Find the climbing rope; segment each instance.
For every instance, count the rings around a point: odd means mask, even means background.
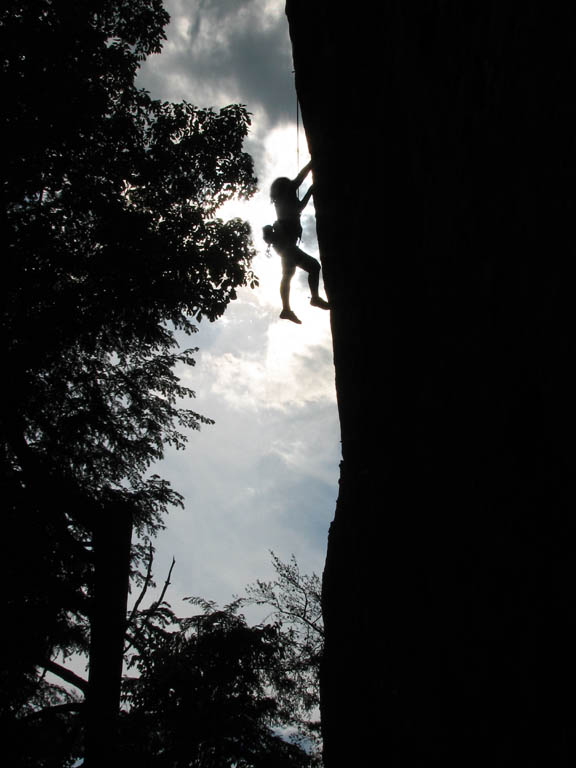
[[[300,142],[299,138],[300,130],[300,110],[299,105],[298,96],[296,96],[296,158],[296,172],[298,173],[300,169]]]

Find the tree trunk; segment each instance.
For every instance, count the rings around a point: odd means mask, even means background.
[[[336,515],[330,531],[323,587],[326,643],[322,680],[322,716],[327,768],[367,764],[441,758],[468,764],[473,760],[564,759],[573,751],[566,699],[571,689],[573,515],[574,355],[572,262],[575,248],[576,162],[575,46],[576,8],[538,2],[400,2],[338,6],[327,0],[287,0],[299,102],[313,162],[317,228],[325,284],[330,303],[343,458]]]
[[[128,596],[131,556],[132,512],[121,504],[106,514],[102,514],[95,522],[93,532],[94,570],[94,587],[91,620],[91,637],[88,688],[86,704],[85,768],[96,768],[113,764],[117,749],[118,723]]]

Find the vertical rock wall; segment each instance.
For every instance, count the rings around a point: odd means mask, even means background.
[[[576,182],[576,10],[556,3],[441,0],[344,4],[320,0],[287,0],[287,10],[302,117],[313,159],[317,226],[325,283],[330,302],[343,456],[339,501],[330,534],[324,581],[326,652],[322,681],[325,756],[328,768],[380,762],[439,757],[468,764],[476,759],[564,758],[573,748],[569,737],[573,614],[574,478],[574,345],[573,314]]]

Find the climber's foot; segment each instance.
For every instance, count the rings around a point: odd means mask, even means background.
[[[301,324],[301,320],[297,317],[293,311],[288,309],[283,309],[280,315],[280,318],[289,320],[297,324]]]
[[[330,308],[330,306],[328,302],[318,296],[319,297],[313,297],[310,302],[311,305],[319,308],[326,309],[326,310]]]

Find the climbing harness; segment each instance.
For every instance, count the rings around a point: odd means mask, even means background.
[[[275,243],[277,238],[275,230],[273,225],[265,225],[262,229],[262,234],[264,242],[267,244],[266,255],[269,259],[271,255],[271,246]]]

